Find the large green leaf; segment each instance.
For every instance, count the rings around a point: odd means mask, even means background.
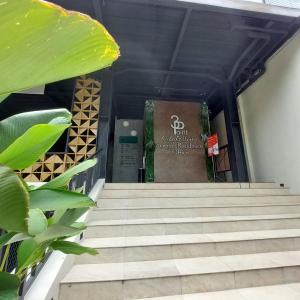
[[[19,137],[25,133],[30,128],[35,125],[42,124],[46,124],[50,123],[54,119],[61,117],[66,118],[66,123],[70,123],[72,115],[68,110],[64,109],[55,109],[53,110],[47,110],[28,112],[14,115],[0,122],[0,137],[1,141],[0,146],[0,153],[11,144]]]
[[[53,250],[58,250],[64,253],[69,254],[81,255],[86,253],[92,255],[97,255],[98,253],[99,252],[95,249],[89,247],[85,247],[80,245],[77,243],[66,241],[55,241],[51,243],[50,246]]]
[[[7,245],[17,242],[18,242],[32,238],[32,237],[27,234],[23,233],[18,233],[16,234],[4,244]]]
[[[59,224],[69,226],[73,224],[75,222],[85,213],[90,209],[88,208],[73,208],[75,209],[70,209],[65,212],[61,217],[58,222]]]
[[[18,270],[17,274],[21,274],[23,270],[32,266],[39,262],[43,259],[46,250],[49,245],[49,243],[40,243],[42,244],[37,243],[34,239],[29,239],[23,241],[18,248],[17,252],[18,266]]]
[[[30,191],[30,208],[38,208],[44,211],[58,210],[71,208],[88,207],[95,206],[94,201],[87,196],[82,194],[77,193],[63,190],[56,190],[45,189],[41,190],[36,190]]]
[[[70,168],[62,174],[50,181],[39,187],[39,189],[50,188],[60,188],[68,184],[72,177],[77,174],[83,172],[97,164],[97,159],[90,159]]]
[[[21,241],[31,238],[31,237],[23,233],[10,232],[5,234],[1,236],[0,237],[0,248],[6,245]]]
[[[28,234],[32,236],[34,236],[43,232],[47,229],[48,223],[46,218],[42,210],[38,208],[34,208],[36,209],[31,209],[29,210],[28,229]]]
[[[36,236],[35,239],[38,243],[42,243],[43,242],[48,241],[59,238],[65,237],[69,237],[80,234],[82,231],[82,229],[75,228],[70,226],[65,226],[58,224],[54,224],[50,226],[49,226],[46,231]]]
[[[0,300],[18,300],[18,292],[20,284],[20,280],[19,279],[16,275],[7,273],[5,272],[0,272]]]
[[[1,247],[8,243],[14,236],[15,234],[16,236],[16,232],[11,232],[7,233],[3,235],[0,236],[0,250],[1,248]]]
[[[75,12],[69,12],[56,5],[40,0],[9,0],[1,2],[0,17],[0,30],[1,34],[0,47],[0,83],[0,95],[22,90],[43,84],[81,75],[86,74],[111,65],[119,56],[119,47],[103,26],[88,16]]]
[[[89,207],[79,207],[81,208],[64,209],[60,210],[56,210],[51,218],[48,219],[48,225],[51,225],[57,223],[61,225],[76,227],[74,224],[77,220],[89,210]]]
[[[28,217],[29,195],[26,188],[23,183],[17,175],[9,168],[5,166],[0,165],[0,227],[8,231],[27,232],[27,226],[26,221]]]
[[[7,148],[0,154],[0,163],[7,165],[13,169],[23,169],[30,166],[35,162],[52,147],[64,131],[71,124],[42,124],[33,126],[17,139]]]
[[[19,268],[24,265],[33,252],[37,249],[39,245],[38,244],[35,240],[31,238],[22,242],[21,243],[18,248],[17,253],[18,268]]]
[[[3,94],[5,95],[0,95],[0,103],[6,99],[9,95],[10,94]]]

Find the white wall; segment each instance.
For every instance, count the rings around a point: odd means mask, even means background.
[[[74,255],[67,255],[62,253],[58,251],[53,251],[49,257],[33,282],[29,289],[24,296],[24,300],[59,300],[59,289],[61,280],[62,280],[72,267],[74,265],[75,259]],[[98,179],[95,184],[93,188],[88,196],[96,202],[103,188],[106,179]],[[77,220],[79,222],[87,222],[89,219],[89,211]],[[68,238],[69,241],[76,242],[80,242],[80,236]]]
[[[276,54],[271,58],[267,64],[266,73],[240,96],[238,100],[241,118],[247,158],[250,175],[252,181],[273,181],[286,184],[291,187],[291,191],[295,193],[300,193],[300,33],[291,40]]]

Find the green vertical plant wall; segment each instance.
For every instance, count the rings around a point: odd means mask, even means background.
[[[148,182],[154,182],[154,154],[155,150],[154,133],[154,102],[150,100],[147,100],[145,104],[145,181]]]
[[[205,152],[206,164],[208,181],[213,183],[214,179],[214,174],[212,158],[208,156],[207,141],[208,136],[211,134],[210,129],[209,110],[207,105],[205,101],[201,106],[200,117],[200,123],[202,127],[202,131],[201,138],[205,147]]]

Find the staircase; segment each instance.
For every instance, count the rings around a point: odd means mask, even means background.
[[[99,255],[95,256],[83,255],[76,258],[76,263],[62,281],[60,287],[60,300],[112,300],[117,299],[188,300],[233,300],[300,299],[300,269],[300,196],[292,196],[287,189],[272,183],[233,183],[165,184],[106,184],[96,207],[89,215],[89,225],[84,235],[83,245],[99,249]]]

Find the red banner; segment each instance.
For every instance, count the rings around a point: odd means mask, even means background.
[[[207,140],[208,150],[208,156],[210,157],[215,156],[219,154],[218,138],[217,134],[212,134],[214,135],[209,136]]]

